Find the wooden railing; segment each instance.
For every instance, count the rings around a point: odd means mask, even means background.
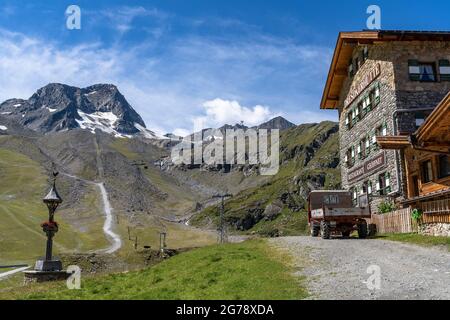
[[[411,215],[411,211],[411,208],[401,209],[390,213],[382,214],[373,214],[370,222],[377,225],[377,231],[379,234],[392,233],[410,233],[417,232],[418,228],[418,225],[416,221],[412,219]]]
[[[420,209],[422,210],[423,214],[422,218],[420,222],[425,224],[432,223],[450,223],[450,197],[445,199],[423,202],[420,205]]]
[[[437,200],[433,201],[422,202],[420,205],[423,212],[423,213],[428,214],[450,214],[450,198],[446,198],[446,199]]]

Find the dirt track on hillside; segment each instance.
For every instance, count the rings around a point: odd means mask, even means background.
[[[368,300],[385,299],[389,300],[432,299],[450,299],[450,253],[444,248],[429,248],[389,241],[379,240],[340,239],[324,240],[320,238],[304,237],[288,237],[268,240],[271,245],[289,253],[293,258],[296,269],[295,275],[306,276],[307,285],[313,299],[338,300],[336,299],[353,300],[357,299]],[[379,266],[380,276],[379,289],[375,288],[377,284],[374,277],[369,278],[377,272]],[[367,272],[370,265],[372,274]]]

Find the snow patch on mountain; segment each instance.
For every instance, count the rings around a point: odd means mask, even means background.
[[[6,126],[0,125],[0,130],[5,131],[8,129]]]
[[[129,136],[118,133],[115,128],[115,124],[118,118],[114,113],[110,112],[97,112],[89,114],[85,113],[78,109],[78,114],[83,120],[76,120],[81,129],[86,129],[95,134],[95,130],[99,130],[107,133],[112,134],[117,137],[129,137]]]
[[[150,139],[167,139],[167,137],[162,136],[155,134],[156,133],[144,127],[137,123],[134,124],[134,125],[136,129],[140,131],[141,135],[145,138]]]

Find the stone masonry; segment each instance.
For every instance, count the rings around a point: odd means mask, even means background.
[[[399,151],[384,150],[377,150],[371,145],[371,153],[364,159],[359,159],[355,154],[355,163],[350,168],[344,160],[348,150],[352,145],[356,149],[359,142],[379,126],[386,125],[386,135],[393,135],[413,133],[416,129],[415,112],[419,110],[425,110],[429,114],[432,110],[450,90],[450,81],[434,82],[427,82],[411,81],[409,75],[408,60],[413,59],[423,62],[432,62],[437,64],[439,60],[444,59],[450,60],[450,42],[434,42],[412,41],[410,42],[385,42],[368,45],[368,58],[353,77],[347,77],[342,89],[339,102],[340,150],[342,185],[344,189],[357,188],[361,189],[364,182],[371,181],[373,189],[373,195],[371,205],[372,212],[376,212],[379,203],[387,199],[396,199],[405,197],[403,186],[405,173]],[[349,130],[346,125],[346,118],[354,106],[378,84],[380,91],[380,99],[378,105],[370,111]],[[380,64],[380,74],[365,90],[361,92],[351,104],[345,108],[344,104],[348,94]],[[349,173],[368,162],[379,157],[381,153],[385,153],[385,164],[371,171],[367,171],[350,182],[348,178]],[[379,174],[390,173],[390,194],[378,197],[375,188]],[[354,57],[359,56],[365,46],[354,46]]]

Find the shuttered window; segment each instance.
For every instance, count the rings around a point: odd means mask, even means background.
[[[374,99],[375,100],[374,103],[376,105],[378,105],[380,101],[380,87],[378,83],[375,88]]]
[[[372,183],[373,182],[369,181],[367,183],[367,192],[370,196],[372,193]]]
[[[450,61],[448,60],[440,60],[439,62],[439,66],[440,80],[443,81],[450,81]]]
[[[366,150],[365,153],[367,157],[369,155],[371,150],[370,145],[370,135],[368,135],[365,142],[365,148]]]
[[[410,80],[414,81],[429,82],[435,82],[436,80],[435,64],[433,63],[423,63],[419,62],[416,60],[409,60],[408,62],[409,70],[409,74]]]
[[[363,158],[363,141],[360,141],[360,142],[357,147],[358,158],[361,159]]]
[[[385,175],[385,193],[387,194],[391,192],[392,190],[390,177],[390,173],[388,171]]]
[[[382,136],[387,136],[387,125],[385,121],[382,126],[381,132]]]
[[[368,95],[363,99],[365,99],[367,106],[368,111],[370,111],[372,107],[372,103],[370,97],[370,95]]]
[[[410,80],[415,81],[420,81],[420,71],[419,62],[416,60],[409,60],[408,63],[409,70],[409,74]]]
[[[365,62],[368,58],[369,56],[369,51],[367,46],[365,46],[363,50],[363,58]]]
[[[348,69],[348,73],[349,77],[353,77],[354,73],[354,70],[352,62],[350,65],[349,63]]]

